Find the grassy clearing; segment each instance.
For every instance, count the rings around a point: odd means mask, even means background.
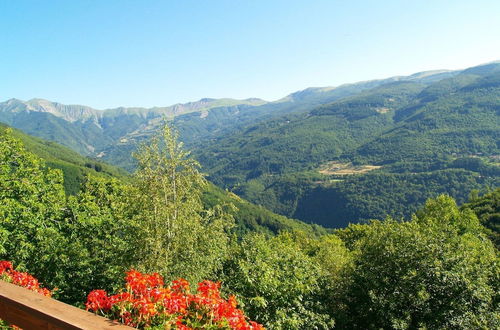
[[[332,161],[325,164],[320,167],[319,173],[326,175],[346,175],[363,174],[368,172],[374,170],[381,168],[383,166],[369,165],[363,165],[355,166],[350,163],[344,163],[336,162]]]

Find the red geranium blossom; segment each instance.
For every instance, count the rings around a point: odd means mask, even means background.
[[[86,305],[87,309],[134,327],[145,328],[153,326],[161,326],[183,330],[199,328],[203,328],[207,326],[243,330],[263,329],[262,325],[247,320],[242,310],[238,309],[236,299],[233,295],[226,300],[221,297],[220,290],[220,283],[205,281],[198,283],[198,288],[195,294],[190,293],[189,282],[183,279],[174,280],[169,286],[165,286],[163,279],[159,274],[144,274],[135,270],[131,270],[126,273],[126,286],[125,291],[109,296],[104,290],[94,290],[88,296]]]
[[[27,273],[14,270],[11,262],[3,260],[4,261],[0,261],[0,279],[28,289],[49,297],[52,295],[52,291],[41,287],[37,279],[31,275]]]

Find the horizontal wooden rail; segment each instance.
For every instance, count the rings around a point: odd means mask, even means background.
[[[0,318],[8,323],[27,329],[107,329],[124,330],[132,328],[64,303],[29,290],[0,280]]]

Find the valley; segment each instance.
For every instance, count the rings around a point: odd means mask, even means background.
[[[89,177],[96,177],[104,179],[116,179],[126,183],[131,181],[130,173],[120,168],[83,156],[64,146],[25,134],[17,130],[13,130],[11,134],[22,141],[28,150],[42,159],[49,168],[61,170],[63,177],[64,188],[67,195],[75,195],[82,189]],[[208,208],[220,204],[232,204],[234,208],[227,210],[235,220],[236,225],[234,232],[240,235],[250,232],[257,232],[270,234],[277,233],[282,230],[301,230],[316,236],[327,232],[320,226],[311,225],[281,216],[261,207],[252,204],[247,201],[217,187],[210,183],[205,189],[202,195],[203,204]],[[0,137],[5,135],[9,127],[0,123]]]
[[[486,191],[499,185],[499,169],[490,161],[499,155],[500,63],[493,63],[458,71],[434,71],[326,88],[308,88],[273,102],[259,100],[206,99],[181,105],[151,108],[120,108],[101,111],[82,106],[69,106],[37,99],[26,102],[11,100],[0,104],[0,121],[34,135],[63,144],[87,156],[133,171],[136,165],[131,155],[141,143],[147,140],[165,119],[178,128],[182,140],[201,164],[210,181],[254,203],[287,217],[335,228],[370,219],[388,216],[398,218],[407,216],[419,208],[427,198],[447,192],[461,203],[465,202],[472,190]]]

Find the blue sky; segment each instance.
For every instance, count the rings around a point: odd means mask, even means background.
[[[101,109],[122,106],[161,106],[196,100],[205,97],[261,98],[273,100],[309,86],[330,86],[433,69],[458,69],[500,59],[500,1],[423,0],[415,1],[358,1],[226,0],[131,1],[121,0],[91,1],[87,0],[41,1],[1,0],[0,8],[0,101],[15,97],[25,100],[37,97],[69,104],[84,104]]]

